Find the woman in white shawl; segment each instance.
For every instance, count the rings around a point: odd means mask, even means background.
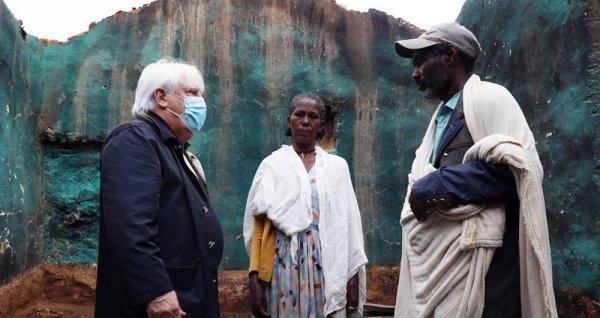
[[[292,136],[292,146],[283,146],[263,160],[254,178],[247,202],[244,224],[244,237],[247,251],[250,257],[249,287],[252,312],[255,317],[334,317],[361,316],[366,294],[365,273],[366,256],[364,248],[360,215],[346,160],[329,154],[315,144],[324,134],[324,119],[325,107],[320,97],[310,93],[303,93],[294,98],[288,112],[286,135]]]

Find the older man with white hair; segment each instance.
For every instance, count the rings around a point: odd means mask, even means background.
[[[201,72],[194,66],[167,57],[147,66],[143,71],[138,82],[132,112],[135,120],[118,125],[107,137],[101,153],[101,196],[99,249],[95,317],[219,317],[217,269],[223,254],[223,234],[219,219],[210,202],[203,170],[197,158],[187,150],[189,140],[204,124],[207,108],[203,98],[204,84]]]

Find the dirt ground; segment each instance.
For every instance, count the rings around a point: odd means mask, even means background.
[[[93,312],[95,292],[96,266],[59,264],[45,264],[34,268],[13,279],[10,283],[0,288],[0,317],[47,318],[84,318],[93,317]],[[221,314],[222,318],[250,317],[246,283],[247,271],[226,271],[219,274]],[[398,268],[373,268],[368,271],[369,290],[367,303],[390,306],[394,304],[398,279]],[[365,316],[378,317],[383,317],[389,314],[390,307],[384,307],[384,311],[375,311],[373,307]]]
[[[21,318],[93,318],[96,274],[96,266],[57,264],[45,264],[34,268],[13,279],[7,284],[0,287],[0,317]],[[374,267],[367,270],[367,303],[380,305],[377,307],[365,306],[365,317],[388,317],[393,314],[399,271],[398,267],[387,268],[383,267]],[[246,283],[247,271],[225,271],[220,273],[220,302],[223,318],[250,317]],[[589,318],[600,317],[600,303],[595,295],[576,287],[565,289],[555,289],[559,317],[580,318]]]

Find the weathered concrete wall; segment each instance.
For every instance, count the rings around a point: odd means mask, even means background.
[[[42,248],[41,239],[42,210],[40,166],[41,156],[37,136],[35,132],[36,124],[41,108],[41,97],[39,90],[41,83],[40,75],[42,71],[41,57],[37,53],[40,46],[35,38],[24,40],[19,25],[2,1],[0,1],[0,109],[0,188],[0,284],[6,283],[13,274],[26,270],[39,262]]]
[[[42,144],[43,157],[42,170],[44,206],[43,211],[45,218],[43,235],[45,259],[51,262],[89,264],[95,263],[97,258],[98,238],[99,180],[100,176],[98,167],[100,142],[88,142],[84,143],[68,142],[64,144],[57,144],[45,141]]]
[[[130,111],[137,79],[144,66],[167,54],[196,62],[204,73],[207,86],[208,117],[204,130],[192,139],[193,148],[206,168],[210,191],[227,234],[223,269],[241,269],[248,265],[241,237],[244,206],[252,178],[261,160],[289,139],[283,136],[288,105],[294,95],[303,91],[315,91],[329,100],[338,126],[336,152],[348,159],[354,173],[359,200],[364,209],[365,230],[371,262],[380,265],[395,265],[399,258],[398,203],[406,185],[404,174],[417,140],[404,134],[421,126],[427,115],[414,108],[430,109],[417,91],[402,88],[411,85],[409,61],[398,59],[391,44],[396,37],[416,36],[420,31],[408,25],[400,26],[394,18],[377,11],[366,14],[347,11],[329,1],[158,1],[134,13],[120,13],[99,23],[87,33],[65,44],[44,46],[41,53],[44,64],[43,108],[38,123],[38,131],[44,141],[44,194],[48,199],[44,209],[49,217],[45,227],[46,259],[50,261],[94,263],[95,259],[93,245],[97,228],[91,220],[98,208],[90,201],[98,190],[95,166],[87,166],[79,160],[92,160],[95,142],[97,146],[115,125],[131,118]]]
[[[467,1],[458,19],[478,36],[485,54],[476,71],[484,78],[504,85],[514,94],[529,121],[538,143],[538,149],[545,172],[545,195],[552,251],[555,284],[562,287],[576,286],[590,292],[595,299],[600,298],[600,128],[599,69],[600,5],[597,1],[506,0],[502,1]]]
[[[397,266],[400,258],[400,229],[398,218],[405,191],[407,173],[434,106],[423,99],[410,79],[412,61],[396,57],[392,41],[416,36],[422,31],[375,10],[368,13],[349,12],[326,0],[288,1],[262,0],[161,0],[132,13],[120,13],[97,24],[89,32],[64,44],[42,43],[31,37],[22,38],[18,25],[1,2],[0,78],[0,105],[11,105],[0,119],[0,135],[5,146],[0,152],[6,166],[0,170],[1,182],[0,240],[8,239],[12,249],[9,265],[0,264],[0,279],[17,273],[44,259],[48,262],[91,264],[95,262],[97,226],[98,150],[106,134],[119,123],[128,119],[138,76],[145,65],[167,54],[194,62],[203,70],[208,88],[205,97],[210,106],[205,129],[192,139],[192,146],[206,168],[211,193],[227,234],[223,270],[243,269],[248,265],[241,237],[244,205],[251,180],[260,161],[283,143],[290,142],[283,135],[287,105],[296,93],[313,90],[329,100],[331,127],[338,127],[328,147],[349,161],[363,218],[368,257],[372,266]],[[553,0],[467,1],[458,20],[479,36],[484,52],[476,70],[483,78],[505,85],[518,99],[537,137],[539,150],[546,171],[545,190],[550,227],[555,280],[562,309],[572,305],[574,292],[584,313],[593,313],[600,305],[599,244],[600,212],[600,142],[598,118],[598,16],[600,8],[597,2]],[[44,244],[43,255],[40,246],[42,235]]]

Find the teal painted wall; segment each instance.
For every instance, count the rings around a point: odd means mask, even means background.
[[[337,122],[337,153],[348,160],[355,178],[359,200],[364,208],[365,231],[372,264],[395,265],[399,259],[400,230],[397,207],[406,186],[406,177],[388,178],[390,174],[402,175],[410,162],[416,141],[404,137],[403,127],[416,130],[426,118],[430,104],[420,99],[418,91],[403,88],[410,85],[410,61],[397,58],[392,43],[399,36],[417,36],[420,30],[406,25],[400,26],[396,20],[380,12],[364,14],[347,11],[328,1],[289,2],[285,1],[159,1],[135,13],[120,13],[99,23],[87,33],[64,44],[45,45],[40,53],[45,67],[40,81],[52,84],[43,86],[43,108],[38,124],[44,157],[45,232],[45,261],[95,263],[94,242],[97,225],[91,221],[98,209],[91,201],[90,193],[98,193],[97,165],[93,166],[93,154],[109,131],[119,123],[131,119],[130,110],[138,77],[145,65],[166,55],[193,61],[203,71],[207,88],[205,97],[210,107],[204,130],[191,140],[193,150],[202,161],[207,173],[209,188],[226,233],[226,246],[222,269],[243,269],[248,262],[242,240],[242,222],[246,197],[255,172],[262,159],[289,140],[283,135],[288,105],[294,95],[304,91],[313,91],[328,99]],[[414,100],[419,109],[414,109],[407,99]]]
[[[45,222],[43,234],[45,259],[52,262],[94,264],[97,257],[97,243],[99,226],[98,217],[99,202],[98,198],[100,173],[98,168],[100,143],[94,143],[78,144],[76,148],[70,143],[57,145],[44,141],[42,145],[43,157],[42,172]]]
[[[476,71],[483,77],[506,86],[518,100],[531,126],[537,142],[537,147],[545,172],[544,186],[552,252],[555,283],[561,286],[578,286],[595,294],[596,299],[600,297],[600,141],[598,50],[599,29],[597,25],[599,10],[598,3],[593,1],[510,0],[506,1],[466,1],[458,21],[470,28],[479,38],[485,53],[484,60],[480,62]]]
[[[314,91],[327,99],[331,109],[336,142],[334,151],[348,160],[361,210],[367,251],[371,266],[398,266],[400,258],[400,228],[398,220],[410,165],[435,105],[423,99],[411,80],[411,61],[396,56],[393,41],[418,36],[422,31],[380,12],[359,13],[345,11],[330,1],[225,0],[221,1],[159,1],[132,13],[119,13],[96,24],[90,31],[63,44],[43,43],[31,37],[21,38],[20,30],[3,3],[0,8],[2,28],[0,75],[14,83],[0,82],[0,106],[10,102],[12,114],[2,115],[0,137],[8,146],[0,152],[7,164],[0,174],[7,181],[15,173],[27,189],[24,193],[16,182],[0,183],[4,195],[0,200],[2,210],[23,212],[0,215],[0,239],[9,238],[17,267],[8,274],[18,272],[43,258],[47,262],[95,263],[96,254],[98,177],[98,151],[109,130],[129,118],[138,76],[146,64],[168,55],[196,62],[205,75],[209,113],[204,130],[192,139],[192,149],[205,165],[210,191],[224,226],[226,246],[222,269],[241,269],[248,266],[242,240],[242,222],[246,196],[255,171],[261,160],[288,140],[284,135],[286,109],[293,95],[303,91]],[[598,106],[598,4],[586,1],[533,0],[483,1],[467,0],[458,20],[478,36],[484,51],[476,70],[482,78],[505,85],[520,103],[538,141],[538,149],[546,172],[545,191],[551,237],[555,283],[560,287],[575,286],[600,299],[599,251],[600,205],[600,146]]]
[[[41,95],[37,92],[40,86],[41,58],[35,53],[41,46],[33,37],[24,42],[19,25],[1,0],[0,2],[0,158],[0,284],[7,282],[9,277],[25,270],[38,263],[41,255],[42,215],[41,183],[40,172],[41,155],[35,133],[36,123],[41,107]]]

